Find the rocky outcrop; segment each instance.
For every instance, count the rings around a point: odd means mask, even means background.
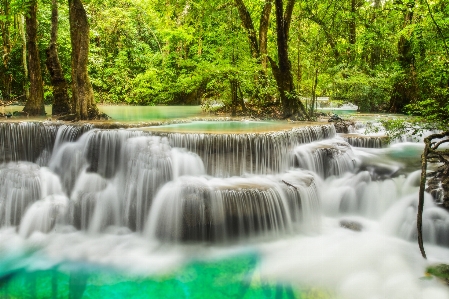
[[[354,121],[345,120],[334,114],[334,115],[331,116],[328,121],[331,123],[333,123],[335,127],[337,133],[343,133],[348,134],[346,133],[351,133],[351,128],[353,128],[356,126],[355,125]]]

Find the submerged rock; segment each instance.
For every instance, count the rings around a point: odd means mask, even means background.
[[[358,232],[359,232],[363,230],[363,226],[358,222],[349,220],[341,220],[340,223],[340,227],[341,227]]]

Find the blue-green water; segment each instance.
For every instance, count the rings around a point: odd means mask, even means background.
[[[112,118],[112,121],[126,122],[159,121],[204,116],[200,106],[107,106],[99,105],[99,110]],[[6,107],[0,106],[0,113],[12,113],[16,111],[22,111],[25,106],[8,106]],[[45,109],[47,117],[51,116],[52,110],[51,105],[46,105]],[[45,116],[41,117],[35,117],[38,119],[45,119]]]
[[[195,121],[193,122],[149,127],[147,130],[154,131],[177,132],[215,133],[217,132],[224,133],[241,133],[239,132],[250,133],[267,132],[291,129],[292,125],[286,122],[276,121]]]
[[[39,270],[35,265],[40,263],[35,260],[29,264],[31,257],[24,256],[10,260],[0,260],[2,267],[0,279],[0,298],[69,298],[73,299],[102,298],[114,299],[125,298],[171,298],[175,299],[188,298],[242,299],[269,298],[287,299],[300,298],[326,298],[327,293],[317,290],[300,291],[286,284],[260,281],[257,271],[259,258],[253,254],[245,254],[219,260],[206,262],[202,261],[194,261],[167,274],[156,276],[144,276],[134,275],[115,269],[110,269],[89,264],[80,264],[64,262]],[[8,269],[8,264],[21,264],[25,265],[18,269]]]
[[[193,117],[197,117],[203,115],[200,106],[99,106],[100,111],[105,113],[115,121],[127,122],[130,121],[158,121],[176,119]]]

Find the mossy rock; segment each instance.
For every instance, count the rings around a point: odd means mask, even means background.
[[[429,266],[426,270],[427,273],[432,275],[438,278],[443,280],[448,286],[449,284],[449,265],[445,264],[439,264],[437,265]]]

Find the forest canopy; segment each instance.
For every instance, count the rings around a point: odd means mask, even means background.
[[[279,117],[287,118],[297,115],[305,119],[312,113],[316,96],[325,96],[342,103],[349,102],[356,104],[363,112],[383,112],[406,113],[441,122],[449,120],[449,0],[405,0],[401,1],[327,0],[227,0],[84,0],[57,1],[43,0],[0,0],[1,59],[0,70],[0,100],[5,103],[18,101],[24,103],[35,97],[41,97],[44,103],[51,104],[65,92],[68,109],[75,109],[74,99],[93,91],[93,97],[97,103],[147,105],[202,105],[207,109],[223,104],[234,113],[265,111],[271,107],[281,107]],[[60,79],[67,82],[66,92],[55,85],[50,46],[55,47],[61,70]],[[73,28],[82,18],[83,9],[85,10],[88,39],[82,47],[77,42],[83,35]],[[85,118],[95,114],[91,96],[76,109],[86,109]],[[74,70],[85,58],[87,62],[87,78],[82,69]],[[35,82],[42,82],[42,96],[35,90]],[[78,57],[73,53],[86,48],[88,52]],[[40,60],[40,69],[35,69],[34,60]],[[36,27],[33,45],[32,26]],[[33,12],[37,20],[33,24]],[[55,30],[55,9],[57,13]],[[87,84],[85,88],[78,81]]]

